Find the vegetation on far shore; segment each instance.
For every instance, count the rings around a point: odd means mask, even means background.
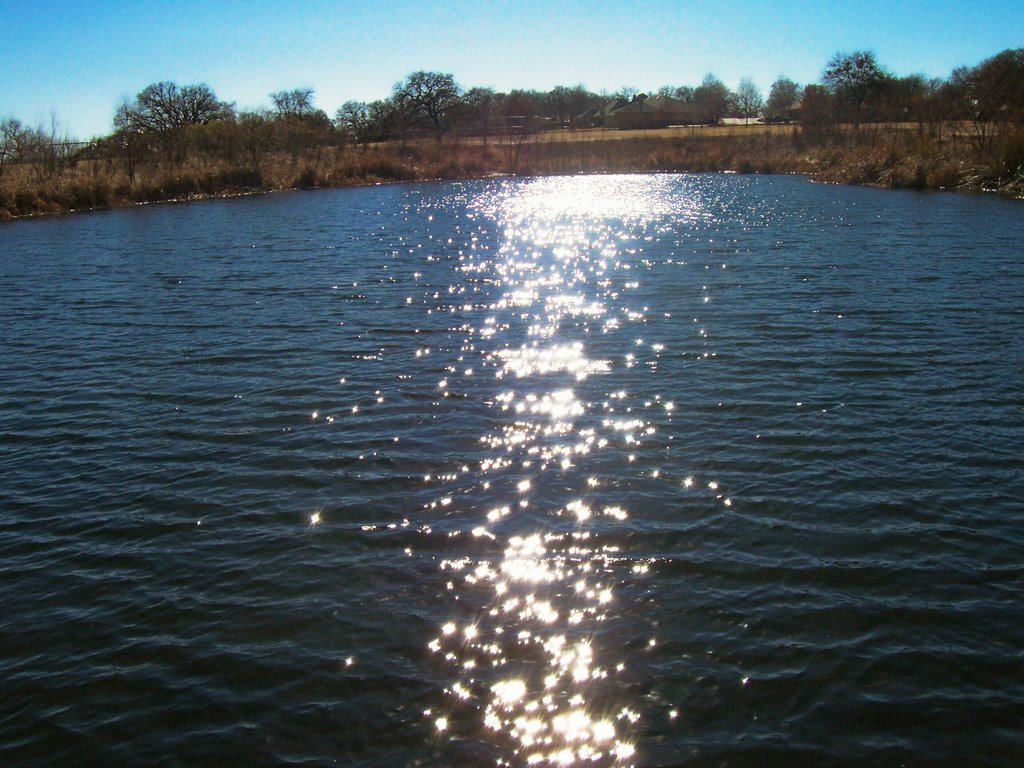
[[[448,74],[417,71],[398,84],[389,98],[369,104],[347,101],[332,119],[313,105],[313,90],[302,88],[271,94],[273,109],[244,112],[218,99],[206,85],[153,84],[117,109],[111,135],[91,142],[62,141],[54,119],[49,130],[25,128],[15,119],[0,120],[0,220],[37,214],[273,190],[496,175],[672,171],[731,171],[745,173],[802,173],[823,181],[904,188],[988,191],[1024,199],[1024,49],[1015,49],[953,72],[947,80],[892,76],[869,53],[837,54],[824,71],[821,83],[802,87],[780,76],[766,101],[747,78],[734,93],[710,74],[699,87],[665,87],[654,98],[630,91],[603,98],[580,87],[504,93],[478,88],[463,91]],[[615,110],[632,115],[631,130],[612,129]],[[682,117],[689,124],[657,127]]]

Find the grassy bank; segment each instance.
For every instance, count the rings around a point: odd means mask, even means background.
[[[8,165],[0,179],[0,219],[75,210],[110,208],[148,202],[228,195],[284,189],[360,185],[412,180],[470,178],[499,174],[535,175],[616,172],[680,172],[801,173],[820,181],[902,188],[989,191],[1024,199],[1024,135],[1005,136],[981,150],[955,131],[927,135],[911,126],[836,131],[818,137],[797,126],[733,126],[726,128],[676,128],[654,131],[566,131],[523,137],[397,141],[371,146],[337,146],[266,154],[252,162],[198,156],[182,161],[151,161],[129,169],[123,159],[98,157],[78,160],[58,169],[27,164]]]

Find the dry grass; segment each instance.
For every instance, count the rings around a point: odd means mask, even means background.
[[[780,124],[752,124],[748,125],[727,125],[709,126],[705,125],[673,126],[655,129],[619,130],[595,128],[571,130],[565,129],[546,132],[536,137],[539,142],[564,142],[616,140],[629,140],[638,138],[657,139],[673,139],[691,137],[741,137],[766,134],[787,136],[793,131],[793,126]]]
[[[347,186],[428,179],[472,178],[498,174],[545,174],[672,171],[681,172],[804,173],[824,181],[893,187],[992,190],[1011,196],[1024,197],[1024,135],[1010,135],[983,156],[954,135],[926,138],[913,126],[887,126],[872,133],[834,131],[826,137],[809,135],[796,125],[741,125],[628,131],[593,130],[555,131],[535,136],[435,141],[431,138],[361,147],[318,147],[267,154],[255,163],[230,162],[225,159],[197,157],[178,163],[150,161],[137,167],[131,179],[122,159],[85,160],[51,175],[32,165],[8,165],[0,182],[0,218],[73,210],[116,207],[140,202],[205,197],[292,188]]]

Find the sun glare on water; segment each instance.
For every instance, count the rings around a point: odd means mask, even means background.
[[[625,307],[623,291],[639,284],[629,272],[634,253],[629,252],[630,231],[666,215],[699,217],[695,204],[667,193],[670,183],[625,176],[543,179],[510,185],[482,205],[482,212],[501,226],[502,244],[497,254],[463,268],[502,287],[495,301],[482,309],[479,327],[468,326],[465,348],[472,346],[483,362],[473,366],[476,375],[490,375],[501,389],[489,403],[495,427],[479,439],[485,455],[477,467],[482,487],[490,489],[489,509],[467,527],[475,539],[493,544],[487,555],[443,560],[456,609],[471,604],[477,608],[445,623],[428,647],[438,660],[451,665],[455,675],[447,689],[450,707],[435,723],[439,732],[451,731],[455,722],[465,722],[505,756],[498,764],[561,765],[629,765],[635,757],[636,710],[616,693],[628,661],[618,643],[608,642],[601,631],[617,609],[616,590],[624,579],[646,575],[648,564],[624,558],[615,545],[606,542],[607,533],[627,524],[634,512],[621,502],[602,503],[603,478],[588,467],[609,446],[633,450],[657,431],[647,418],[624,405],[631,395],[614,384],[616,361],[592,352],[592,339],[615,333],[623,322],[643,324],[646,309]],[[561,498],[546,490],[549,473],[558,473]],[[676,405],[651,399],[660,416],[671,414]],[[657,480],[658,469],[644,475]],[[663,354],[660,343],[651,353]]]

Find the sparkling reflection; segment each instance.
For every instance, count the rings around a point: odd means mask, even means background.
[[[485,617],[459,628],[453,621],[444,625],[429,647],[466,672],[486,663],[495,671],[489,682],[475,676],[459,678],[449,689],[454,699],[480,701],[484,727],[510,743],[514,754],[531,764],[571,765],[579,761],[619,762],[633,754],[627,727],[633,714],[630,710],[596,705],[595,687],[624,668],[621,662],[609,658],[602,662],[587,625],[602,621],[613,599],[613,576],[617,561],[615,549],[598,545],[591,533],[582,528],[569,532],[542,532],[508,536],[503,554],[493,562],[446,562],[444,568],[462,573],[464,590],[486,588],[490,594]],[[580,522],[591,517],[591,510],[580,500],[561,510]]]
[[[628,765],[635,758],[636,704],[621,698],[629,662],[620,642],[609,641],[602,630],[619,610],[616,593],[626,579],[644,578],[649,563],[623,555],[614,532],[630,524],[631,511],[620,497],[606,504],[603,489],[619,482],[602,477],[603,448],[637,451],[658,435],[654,417],[671,420],[675,406],[655,394],[638,405],[634,394],[612,384],[615,371],[640,365],[654,371],[666,345],[645,343],[642,333],[627,334],[617,350],[607,339],[630,326],[643,330],[649,308],[628,305],[629,296],[640,284],[634,268],[645,263],[637,233],[670,216],[674,222],[703,215],[695,201],[672,192],[673,182],[631,177],[592,177],[515,183],[480,203],[480,213],[501,225],[502,243],[497,253],[470,252],[459,264],[465,278],[484,282],[498,289],[486,304],[461,305],[464,358],[460,356],[461,376],[490,376],[499,389],[487,403],[494,426],[479,438],[483,454],[474,470],[490,502],[486,511],[465,526],[483,551],[441,562],[456,609],[429,644],[429,650],[452,670],[446,710],[428,714],[439,733],[484,733],[505,765]],[[437,385],[446,394],[457,387],[458,367]],[[648,468],[635,476],[661,482],[661,470]],[[673,478],[679,486],[690,487],[692,479]],[[447,495],[434,504],[451,503]]]

